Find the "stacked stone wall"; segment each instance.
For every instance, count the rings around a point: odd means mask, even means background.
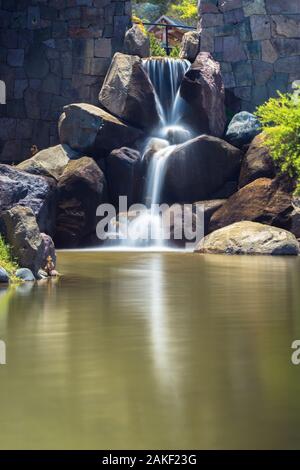
[[[58,143],[57,128],[57,121],[64,105],[74,102],[82,102],[97,104],[97,99],[100,88],[114,52],[122,49],[125,32],[130,23],[131,11],[131,2],[121,0],[0,0],[0,80],[4,82],[6,87],[6,104],[0,104],[0,162],[16,162],[30,156],[31,145],[35,145],[40,149]]]
[[[270,97],[276,95],[278,90],[284,92],[290,89],[292,82],[300,79],[300,0],[199,0],[199,6],[201,37],[201,50],[211,52],[216,60],[220,62],[226,89],[231,102],[237,110],[241,109],[252,111],[260,104]]]

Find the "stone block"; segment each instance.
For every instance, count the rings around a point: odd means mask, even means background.
[[[14,87],[14,98],[18,99],[22,99],[23,97],[24,92],[28,86],[28,80],[24,79],[19,79],[21,80],[15,80]]]
[[[223,52],[224,48],[224,44],[223,37],[216,37],[214,40],[214,49],[215,53],[219,53]]]
[[[93,76],[105,76],[108,70],[111,60],[110,58],[93,58],[92,60],[91,58],[90,70],[90,74]]]
[[[40,119],[40,99],[38,90],[34,90],[31,88],[27,88],[25,92],[24,93],[24,100],[27,117],[33,119]]]
[[[261,50],[261,42],[259,41],[253,41],[251,42],[245,43],[245,46],[247,57],[249,60],[253,60],[257,59],[260,60],[261,58],[262,53]]]
[[[46,47],[40,44],[36,44],[31,46],[27,55],[25,59],[25,71],[28,78],[41,79],[45,77],[49,72],[49,63],[47,59],[46,52]]]
[[[229,73],[222,73],[222,74],[224,85],[226,89],[230,88],[234,88],[236,85],[235,78],[232,72],[227,72]]]
[[[299,39],[283,38],[274,38],[272,41],[273,45],[278,53],[280,58],[281,57],[285,57],[289,56],[300,55],[300,37]]]
[[[206,27],[210,27],[221,26],[224,24],[224,18],[223,14],[219,13],[208,13],[206,14],[202,14],[202,26],[206,28]]]
[[[6,30],[1,31],[1,46],[9,48],[18,48],[18,33],[15,31],[8,29]],[[2,15],[2,12],[0,12],[0,15]]]
[[[250,19],[246,17],[245,21],[244,21],[238,25],[237,24],[237,29],[239,37],[240,37],[241,41],[246,42],[252,41],[252,37],[250,23]]]
[[[254,80],[256,85],[265,85],[271,78],[273,74],[274,70],[273,65],[269,63],[262,61],[258,60],[254,60],[252,63],[253,73]]]
[[[42,91],[46,93],[49,93],[58,95],[60,92],[60,88],[61,78],[56,75],[52,73],[51,73],[47,75],[47,77],[43,80],[42,85]]]
[[[0,119],[0,139],[3,140],[9,139],[10,140],[15,138],[16,136],[16,127],[17,123],[16,119],[12,118],[2,117]]]
[[[242,8],[238,9],[237,9],[225,12],[224,15],[224,20],[226,24],[231,24],[229,23],[237,24],[243,21],[244,17],[244,13]]]
[[[253,40],[259,40],[270,39],[271,37],[271,24],[270,17],[266,15],[254,15],[250,17],[250,23],[252,36]]]
[[[92,39],[79,39],[77,38],[73,40],[72,49],[73,58],[74,57],[79,57],[92,58],[94,55],[94,40]]]
[[[16,138],[19,139],[30,139],[32,135],[33,123],[34,121],[30,119],[19,119],[17,120],[16,131]]]
[[[224,0],[217,2],[219,11],[226,12],[236,9],[241,8],[242,6],[242,0]]]
[[[296,38],[300,36],[300,19],[293,17],[281,15],[274,15],[270,18],[272,19],[273,33],[274,35],[283,36],[287,38]]]
[[[249,85],[248,87],[236,87],[234,91],[235,95],[236,96],[241,99],[246,101],[250,101],[251,99],[252,93],[252,89]]]
[[[210,32],[204,30],[201,34],[201,37],[200,48],[202,52],[214,52],[214,39],[213,35],[209,33]]]
[[[247,0],[249,1],[244,1],[243,4],[244,15],[247,17],[254,15],[266,15],[265,0]]]
[[[287,90],[289,79],[289,75],[287,70],[287,73],[278,73],[274,74],[267,84],[268,94],[268,96],[275,97],[277,96],[277,92],[279,91],[284,92]]]
[[[14,99],[8,101],[6,107],[6,113],[7,117],[16,118],[24,118],[26,117],[26,113],[24,103],[25,102],[21,99]]]
[[[19,161],[20,157],[21,149],[21,141],[19,140],[6,140],[4,143],[3,148],[1,154],[1,161],[10,162],[14,162]]]
[[[71,78],[72,76],[72,58],[71,54],[67,52],[63,52],[61,56],[62,58],[62,77],[65,79]]]
[[[40,7],[38,6],[30,6],[28,7],[27,16],[27,28],[30,30],[37,29],[41,27],[41,22]]]
[[[239,62],[247,59],[247,57],[242,43],[237,36],[228,36],[224,37],[224,50],[223,55],[224,61],[233,62]]]
[[[233,72],[235,77],[236,86],[240,87],[243,86],[251,86],[252,84],[252,67],[250,63],[250,62],[243,61],[241,62],[234,63],[232,64],[233,68]]]
[[[299,0],[265,0],[267,13],[272,14],[299,14],[300,12],[300,4]]]
[[[262,53],[262,57],[261,57],[264,62],[273,63],[278,59],[278,54],[275,48],[270,40],[266,40],[261,42]]]
[[[24,60],[24,50],[22,49],[9,49],[8,52],[7,57],[7,61],[8,65],[16,67],[20,67],[23,66]]]
[[[268,93],[266,85],[261,85],[259,86],[255,85],[257,86],[253,86],[252,91],[252,100],[251,100],[253,105],[257,106],[267,101],[268,97]]]
[[[66,38],[68,34],[68,23],[63,20],[59,21],[57,21],[53,22],[52,33],[53,38]]]
[[[95,40],[95,47],[94,51],[95,57],[111,58],[112,54],[112,48],[111,39],[107,38],[100,38],[102,39]]]

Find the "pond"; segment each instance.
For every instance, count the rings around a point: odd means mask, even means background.
[[[203,256],[190,253],[172,252],[163,253],[137,252],[70,251],[58,253],[58,267],[64,276],[57,281],[22,286],[0,291],[0,338],[6,342],[8,364],[0,366],[0,448],[108,449],[297,448],[300,442],[300,367],[291,364],[291,343],[300,337],[300,258]]]

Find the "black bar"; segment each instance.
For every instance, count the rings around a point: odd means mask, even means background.
[[[196,28],[195,27],[179,25],[173,24],[175,25],[170,25],[163,23],[148,23],[142,22],[143,25],[148,26],[152,26],[171,27],[181,29],[185,29],[196,30]],[[134,24],[140,24],[140,22],[134,22]]]
[[[287,465],[298,464],[300,456],[300,451],[209,451],[177,450],[151,450],[147,451],[127,450],[101,450],[97,451],[0,451],[0,464],[5,464],[12,463],[21,464],[23,469],[24,464],[37,464],[37,468],[40,468],[41,463],[53,464],[70,463],[76,463],[76,467],[81,466],[85,469],[93,467],[98,468],[103,465],[105,469],[109,464],[120,465],[126,468],[134,468],[147,465],[192,465],[196,468],[211,469],[206,464],[212,464],[217,465],[221,469],[225,468],[226,464],[230,465],[230,468],[236,468],[240,470],[246,468],[253,470],[254,465],[266,465],[268,469],[272,463],[280,468],[286,468]]]

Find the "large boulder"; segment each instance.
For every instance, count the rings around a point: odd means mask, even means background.
[[[261,132],[261,126],[259,121],[257,117],[250,113],[245,111],[242,111],[234,116],[229,124],[226,134],[226,140],[233,145],[237,147],[241,148],[245,145],[249,144],[254,138],[257,135]]]
[[[204,232],[205,236],[208,233],[209,225],[211,218],[215,212],[223,206],[226,201],[226,199],[212,199],[210,200],[198,201],[193,204],[193,210],[196,214],[197,208],[201,209],[203,211],[203,215],[204,221],[203,219],[204,227]]]
[[[137,56],[133,56],[119,53],[115,53],[100,92],[99,97],[100,104],[112,114],[136,127],[146,130],[156,127],[160,120],[157,108],[154,88],[143,66],[142,60]]]
[[[143,27],[137,24],[135,24],[126,32],[124,42],[124,50],[125,54],[134,55],[138,56],[142,58],[149,57],[150,55],[150,41],[149,37],[143,29]]]
[[[58,206],[57,223],[55,237],[55,244],[59,247],[75,247],[80,245],[88,235],[95,231],[96,225],[96,210],[99,204],[107,201],[107,187],[105,178],[103,173],[93,159],[87,157],[83,157],[77,160],[70,161],[65,169],[63,174],[58,183]]]
[[[10,279],[8,272],[3,268],[0,265],[0,283],[9,283]]]
[[[67,145],[57,145],[52,147],[42,150],[36,154],[32,157],[24,161],[17,165],[17,168],[31,174],[46,176],[51,177],[58,181],[70,159],[75,159],[81,156]]]
[[[33,175],[8,165],[0,164],[0,213],[5,210],[9,209],[16,204],[31,208],[36,217],[40,230],[49,234],[53,233],[56,215],[56,184],[53,179],[40,176]]]
[[[44,233],[41,233],[42,238],[44,243],[44,250],[43,255],[42,268],[44,268],[46,264],[48,255],[49,257],[50,255],[55,266],[56,262],[56,254],[54,242],[50,236]]]
[[[209,53],[205,52],[200,52],[195,61],[185,75],[180,88],[180,96],[187,102],[188,107],[184,115],[184,121],[198,134],[203,133],[207,133],[217,137],[222,137],[223,135],[226,123],[225,108],[225,95],[224,86],[219,63],[215,61]]]
[[[107,180],[110,199],[115,206],[118,206],[119,196],[127,196],[127,202],[128,206],[134,203],[138,202],[142,184],[141,183],[142,174],[141,173],[141,156],[139,152],[135,150],[125,147],[119,149],[113,150],[107,159]]]
[[[186,59],[190,61],[190,62],[194,62],[199,52],[200,48],[200,35],[199,31],[188,31],[183,35],[182,39],[180,52],[179,57],[182,59]]]
[[[115,148],[126,146],[132,147],[143,134],[140,130],[130,126],[121,121],[116,117],[97,107],[89,104],[80,103],[78,104],[71,104],[64,107],[64,110],[59,120],[59,135],[61,144],[67,144],[74,150],[82,154],[89,155],[95,158],[105,157]]]
[[[290,220],[289,222],[288,229],[295,235],[297,239],[300,239],[300,198],[294,198],[292,202],[293,206],[293,210],[290,216]]]
[[[263,134],[258,134],[253,140],[242,162],[241,171],[239,181],[239,188],[243,187],[259,178],[263,177],[270,178],[274,178],[276,174],[275,164],[271,156],[267,147],[263,143],[264,139]]]
[[[195,251],[199,253],[216,254],[245,255],[299,255],[299,244],[294,235],[286,230],[257,223],[248,221],[242,221],[218,230],[208,235],[200,241]]]
[[[277,181],[266,178],[260,178],[242,188],[228,199],[223,206],[214,213],[210,222],[209,231],[212,232],[226,226],[236,222],[245,220],[283,227],[287,227],[290,215],[293,209],[291,194],[285,191]]]
[[[175,147],[169,156],[165,164],[164,193],[163,200],[170,202],[193,202],[206,199],[210,199],[213,193],[223,186],[227,180],[237,179],[240,170],[241,152],[237,149],[226,142],[213,136],[202,135],[185,143]]]
[[[35,276],[42,265],[44,248],[44,242],[39,230],[34,213],[30,208],[17,205],[1,214],[1,223],[4,233],[5,239],[12,248],[12,254],[17,259],[19,266],[30,269]]]

